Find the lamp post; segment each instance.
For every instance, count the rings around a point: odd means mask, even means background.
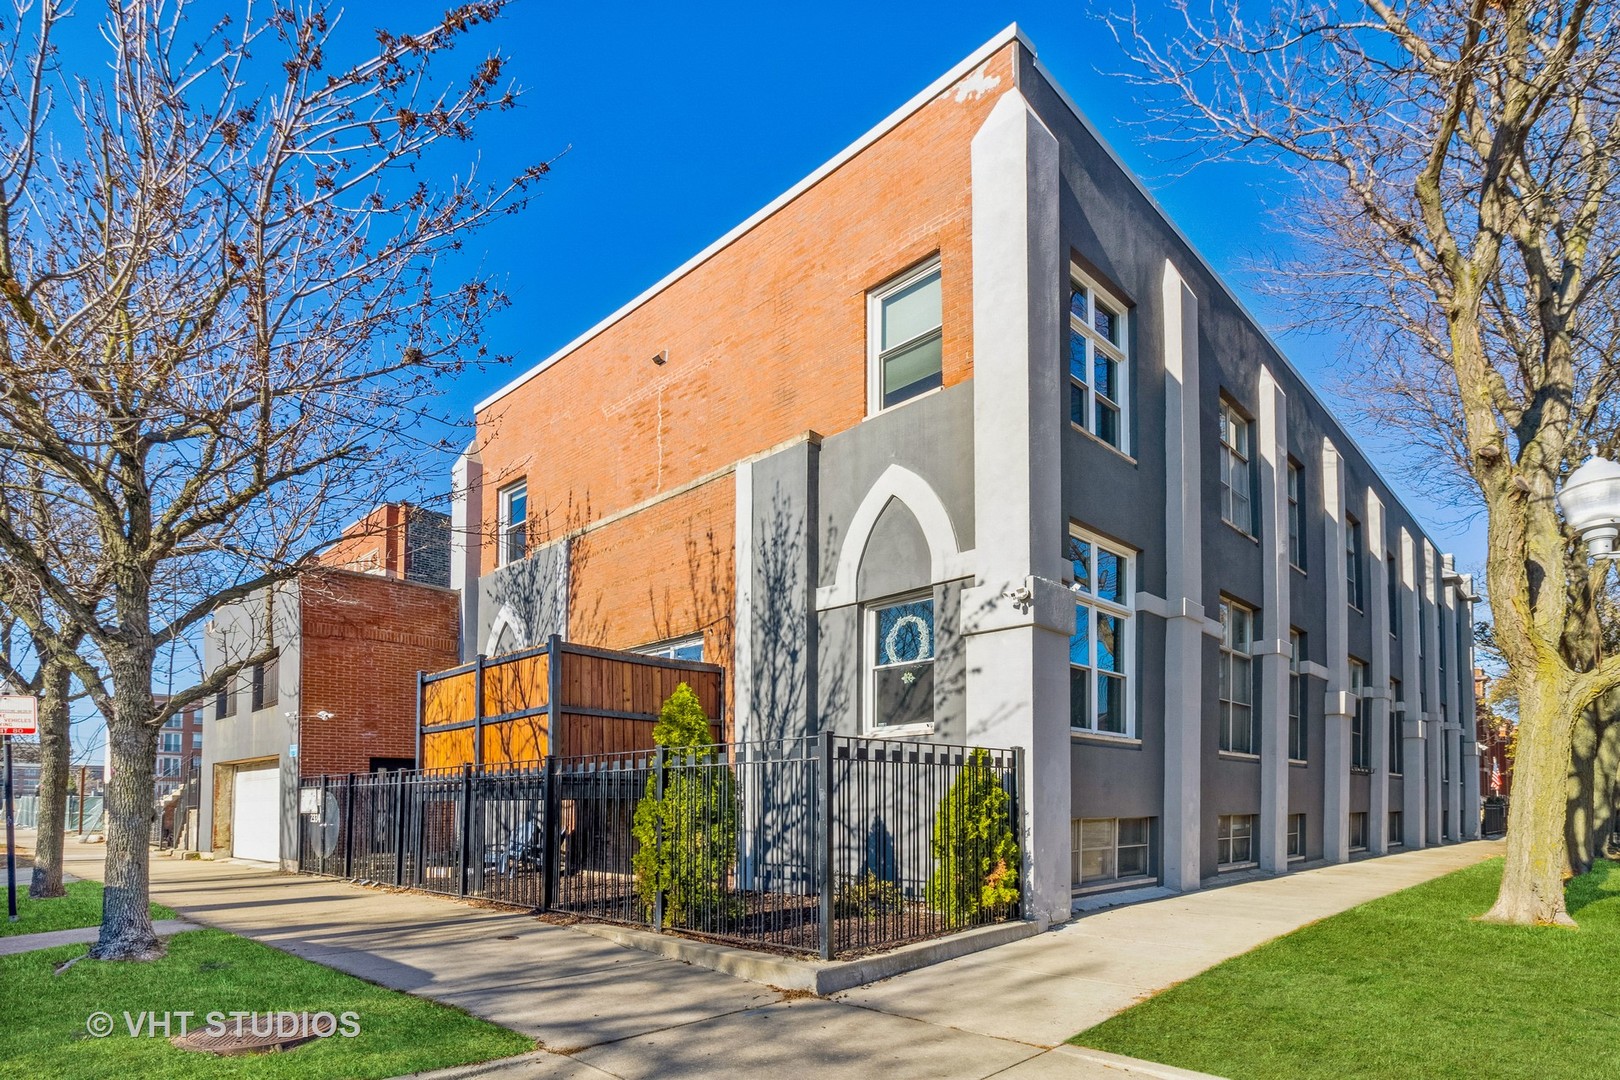
[[[1620,559],[1615,543],[1620,539],[1620,463],[1595,457],[1585,462],[1571,474],[1556,498],[1556,502],[1570,528],[1580,534],[1592,558]]]

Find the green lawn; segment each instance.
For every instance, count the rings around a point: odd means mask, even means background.
[[[80,961],[58,976],[54,967],[86,950],[81,945],[0,957],[0,1031],[5,1032],[4,1074],[10,1076],[183,1080],[190,1077],[370,1078],[391,1076],[514,1055],[535,1049],[533,1040],[429,1000],[395,992],[218,930],[201,930],[172,936],[165,959],[148,963]],[[359,1035],[320,1039],[285,1052],[224,1058],[176,1049],[164,1037],[130,1037],[123,1014],[146,1011],[165,1012],[300,1011],[357,1012]],[[87,1034],[87,1017],[98,1010],[114,1017],[113,1034],[97,1039]]]
[[[27,895],[27,876],[19,870],[17,894],[19,921],[13,924],[5,917],[4,880],[0,876],[0,936],[35,933],[100,925],[102,913],[102,887],[100,883],[88,881],[69,882],[66,887],[67,896],[45,900],[32,900]],[[173,919],[175,912],[155,903],[150,906],[153,919]]]
[[[1247,1078],[1533,1078],[1620,1077],[1620,1010],[1615,1004],[1620,967],[1620,864],[1606,863],[1568,885],[1567,904],[1580,930],[1504,927],[1474,921],[1493,901],[1503,867],[1499,858],[1347,911],[1237,957],[1073,1038],[1073,1043],[1243,1080]]]

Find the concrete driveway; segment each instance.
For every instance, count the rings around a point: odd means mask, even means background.
[[[1171,1068],[1059,1045],[1065,1038],[1177,981],[1308,922],[1491,856],[1501,845],[1476,842],[1251,882],[1094,914],[1042,935],[824,999],[795,995],[645,953],[530,916],[417,894],[388,892],[234,863],[153,858],[153,897],[194,921],[230,931],[369,980],[454,1005],[537,1039],[541,1053],[451,1072],[442,1076],[623,1078],[795,1074],[796,1078],[1005,1077],[1009,1080],[1194,1076]],[[69,844],[67,870],[77,876],[100,879],[102,848]]]

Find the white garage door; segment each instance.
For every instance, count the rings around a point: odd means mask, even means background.
[[[277,863],[280,859],[280,800],[281,776],[279,767],[239,770],[235,774],[232,827],[233,833],[233,857]]]

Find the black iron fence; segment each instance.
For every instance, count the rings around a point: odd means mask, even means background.
[[[1507,820],[1508,804],[1506,799],[1498,796],[1485,798],[1481,813],[1481,835],[1487,838],[1494,838],[1504,836],[1507,830]]]
[[[327,776],[304,781],[300,794],[300,870],[490,901],[599,921],[650,926],[749,946],[830,958],[857,955],[1021,917],[1023,867],[1019,845],[1022,751],[824,736],[770,743],[722,744],[687,754],[655,750],[478,767]]]

